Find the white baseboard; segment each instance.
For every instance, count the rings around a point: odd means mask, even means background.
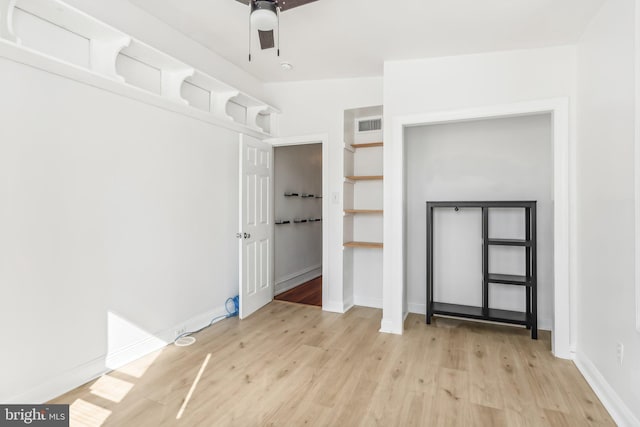
[[[322,307],[323,311],[325,311],[337,313],[344,313],[345,311],[345,307],[342,301],[323,301],[323,305]]]
[[[322,275],[322,264],[318,264],[301,270],[297,272],[276,279],[275,284],[275,295],[278,295],[304,283],[316,278]]]
[[[640,426],[640,419],[638,419],[602,375],[590,359],[578,352],[575,359],[575,364],[602,403],[618,426],[625,427]]]
[[[386,333],[390,333],[400,335],[402,335],[403,331],[402,325],[397,325],[393,322],[385,319],[383,318],[381,322],[381,327],[379,331],[379,332]]]
[[[152,336],[111,352],[105,358],[106,366],[109,370],[117,369],[125,365],[146,355],[158,350],[171,343],[176,339],[175,332],[181,328],[185,328],[187,332],[195,331],[207,325],[215,318],[227,314],[225,306],[221,306],[198,315],[178,324],[157,333]]]
[[[407,304],[408,312],[411,313],[426,315],[426,304],[418,303],[410,303],[410,302]]]
[[[103,360],[106,370],[109,371],[117,369],[133,361],[162,348],[172,341],[169,337],[169,331],[165,331],[167,336],[163,337],[159,334],[144,339],[108,353]]]
[[[138,341],[104,355],[42,382],[37,386],[25,392],[15,396],[2,397],[1,401],[8,404],[43,403],[61,395],[75,388],[95,379],[108,372],[140,358],[169,344],[175,339],[173,332],[185,326],[188,331],[194,331],[208,325],[213,318],[227,313],[226,308],[222,306],[191,318],[185,321],[157,333],[150,337]]]
[[[100,376],[109,371],[105,364],[104,357],[100,357],[54,377],[44,381],[37,386],[25,392],[15,396],[11,396],[1,399],[2,403],[11,404],[40,404],[48,401],[60,395]]]
[[[348,297],[343,301],[343,313],[345,313],[354,307],[354,299],[352,295]]]
[[[357,306],[361,306],[375,308],[382,309],[383,305],[383,302],[381,298],[364,297],[362,296],[354,295],[354,299],[353,303]]]

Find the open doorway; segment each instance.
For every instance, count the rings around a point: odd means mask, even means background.
[[[323,246],[323,144],[318,142],[311,142],[292,145],[274,146],[274,216],[275,220],[274,247],[275,299],[321,307],[323,300],[322,296]]]

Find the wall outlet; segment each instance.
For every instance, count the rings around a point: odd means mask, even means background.
[[[618,342],[616,348],[617,359],[620,365],[622,366],[624,357],[624,347],[623,343]]]
[[[185,328],[184,326],[179,328],[174,331],[174,339],[185,333],[186,333],[186,326]]]

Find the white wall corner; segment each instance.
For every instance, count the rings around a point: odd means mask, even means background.
[[[410,313],[426,315],[426,303],[408,303],[408,312]]]
[[[578,351],[575,360],[575,364],[613,419],[618,426],[623,427],[629,427],[640,426],[640,419],[638,419],[606,380],[596,367],[591,360]]]
[[[576,336],[575,327],[571,322],[571,315],[575,310],[577,301],[571,299],[570,268],[570,254],[578,249],[570,245],[576,241],[571,239],[570,232],[571,227],[570,220],[571,216],[570,207],[571,196],[570,191],[570,135],[569,102],[568,98],[558,98],[541,103],[548,104],[546,108],[552,112],[553,118],[552,124],[553,128],[554,192],[554,294],[553,338],[552,347],[553,354],[557,357],[568,359],[572,358],[571,346],[572,342],[572,336]]]
[[[638,77],[640,74],[640,0],[635,0],[635,87],[635,129],[634,152],[634,179],[635,187],[634,191],[635,213],[635,276],[636,300],[636,329],[640,333],[640,78]]]
[[[405,214],[403,182],[404,170],[404,125],[401,118],[394,117],[385,120],[383,135],[385,146],[383,153],[383,167],[385,178],[383,184],[384,199],[383,204],[384,213],[383,224],[383,239],[385,246],[383,254],[383,318],[380,331],[389,333],[402,334],[403,330],[402,318],[404,309],[404,261],[405,251],[404,220]],[[392,120],[393,125],[389,125],[388,120]]]
[[[381,309],[383,306],[383,302],[382,298],[379,298],[367,296],[361,296],[355,295],[353,301],[354,299],[354,305],[368,307]]]
[[[403,326],[401,322],[394,322],[390,320],[383,318],[381,322],[381,327],[379,331],[379,332],[386,333],[401,335],[403,334]]]
[[[20,44],[20,41],[15,34],[13,27],[13,16],[16,4],[16,0],[0,0],[0,38],[1,38]]]
[[[342,301],[338,301],[332,300],[324,301],[323,299],[323,305],[322,307],[323,311],[333,312],[336,313],[344,313],[345,311],[345,306],[344,306]]]
[[[121,50],[127,47],[131,44],[131,37],[124,35],[117,38],[104,40],[100,39],[91,39],[90,48],[90,66],[91,70],[104,76],[115,80],[124,83],[125,79],[117,73],[117,69],[116,65],[118,56]]]
[[[234,120],[232,116],[228,115],[226,110],[227,104],[231,99],[239,95],[241,93],[235,90],[234,91],[216,92],[211,91],[210,103],[211,101],[210,111],[218,117],[232,121]]]

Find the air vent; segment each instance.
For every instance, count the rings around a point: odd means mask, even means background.
[[[358,132],[364,132],[377,131],[381,130],[382,122],[382,118],[373,118],[369,119],[364,119],[358,120],[357,124]]]

